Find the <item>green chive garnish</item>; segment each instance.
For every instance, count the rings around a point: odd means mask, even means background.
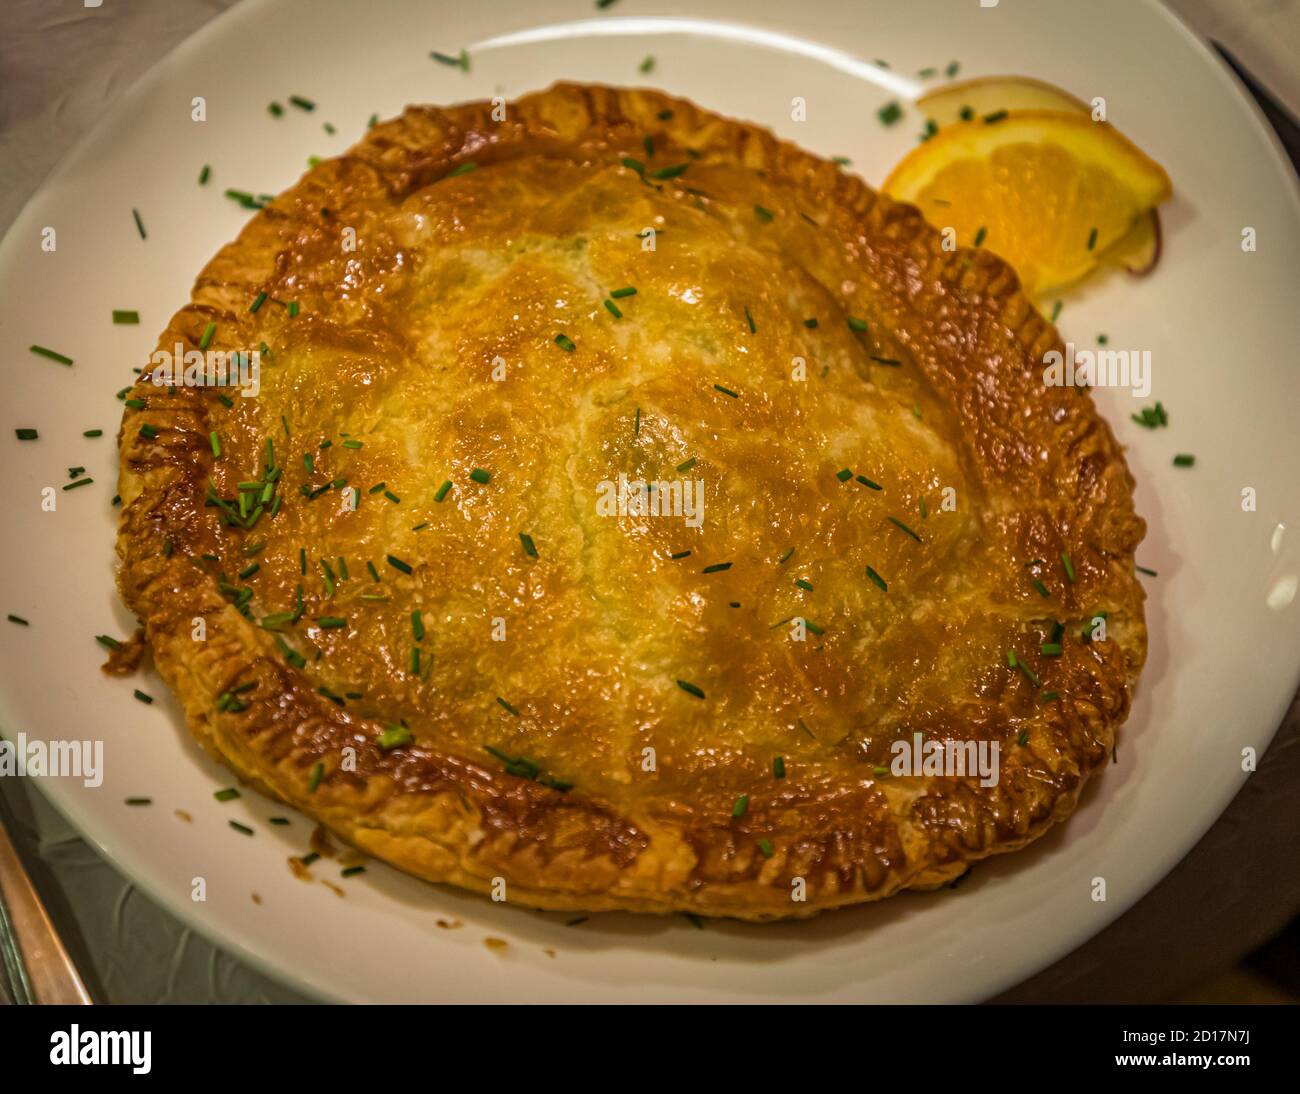
[[[1177,454],[1173,460],[1173,465],[1177,467],[1190,467],[1194,465],[1195,461],[1195,456],[1190,454]]]
[[[676,683],[679,688],[689,694],[699,699],[705,699],[705,694],[699,687],[692,683],[677,679]]]
[[[21,441],[34,440],[38,439],[38,430],[34,428],[16,428],[15,432],[17,439]]]
[[[132,211],[134,220],[141,239],[143,240],[147,238],[147,234],[140,214],[138,210],[133,208]]]
[[[875,584],[883,591],[887,592],[888,588],[887,584],[881,576],[871,567],[867,565],[866,570],[866,574],[871,581]]]
[[[533,558],[538,558],[538,552],[531,536],[521,532],[519,536],[525,554]]]
[[[139,323],[139,315],[138,311],[128,310],[112,310],[112,323],[119,325],[135,325]]]
[[[651,177],[660,180],[666,180],[676,178],[683,174],[689,166],[688,162],[667,167],[661,168],[651,172]]]
[[[878,118],[883,125],[890,126],[896,123],[902,116],[903,110],[897,101],[890,101],[877,110],[877,114]]]
[[[491,475],[488,471],[478,468],[471,469],[470,476],[471,480],[479,484],[488,484],[491,479]]]
[[[386,555],[386,560],[389,565],[403,573],[409,575],[413,572],[412,568],[409,564],[397,557],[390,555]]]
[[[612,299],[607,298],[604,302],[605,307],[616,319],[620,319],[623,317],[623,313],[613,301]]]
[[[152,704],[153,700],[153,697],[136,688],[133,692],[134,697],[138,700],[147,705]]]
[[[773,759],[772,769],[774,778],[781,779],[785,777],[786,773],[785,762],[783,756],[778,756]]]
[[[216,801],[223,803],[240,797],[240,793],[238,789],[232,787],[219,790],[214,792],[213,796]]]
[[[442,502],[452,487],[452,480],[445,480],[436,493],[434,498],[435,502]]]
[[[1087,250],[1092,251],[1095,247],[1098,236],[1098,229],[1094,226],[1090,232],[1087,244]]]
[[[14,614],[10,614],[6,616],[9,621],[17,625],[26,626],[30,626],[29,620]]]
[[[984,122],[987,124],[994,124],[1004,119],[1008,116],[1008,111],[1004,110],[1000,110],[984,116]]]
[[[868,322],[858,317],[848,316],[846,320],[848,327],[856,332],[867,332],[869,328]]]
[[[313,767],[309,777],[307,788],[309,793],[315,792],[319,786],[324,773],[324,762],[317,762]]]
[[[1067,578],[1070,583],[1074,583],[1076,579],[1076,575],[1068,552],[1061,551],[1060,556]]]
[[[636,295],[637,289],[633,287],[624,287],[610,292],[610,298],[619,299]]]
[[[69,366],[74,363],[71,358],[42,346],[32,344],[29,348],[32,353],[42,356],[61,364]]]
[[[206,351],[211,343],[216,330],[216,322],[209,322],[206,326],[199,342],[198,347],[201,351]]]
[[[515,717],[519,717],[520,713],[515,707],[502,697],[497,696],[496,701],[502,708]]]
[[[314,102],[298,95],[291,95],[288,100],[291,104],[307,112],[313,111],[317,105]]]
[[[738,818],[744,815],[747,810],[749,801],[748,795],[741,794],[736,800],[733,806],[731,814],[733,818]]]
[[[918,543],[922,542],[920,537],[904,523],[894,517],[890,516],[888,520]]]
[[[574,352],[576,349],[576,344],[565,333],[560,333],[554,339],[555,343],[567,352]]]
[[[254,835],[254,830],[250,827],[234,820],[228,822],[231,828],[243,834],[250,836]]]
[[[409,728],[403,725],[392,725],[379,734],[376,739],[377,745],[385,751],[412,743],[414,738]]]
[[[701,572],[704,574],[709,574],[729,570],[732,566],[732,562],[724,562],[726,563],[714,564],[704,568]]]

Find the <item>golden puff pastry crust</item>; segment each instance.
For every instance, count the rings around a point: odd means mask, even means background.
[[[483,891],[504,878],[508,900],[540,908],[694,913],[757,919],[797,916],[952,880],[984,856],[1021,847],[1070,814],[1089,775],[1107,761],[1145,656],[1146,630],[1132,555],[1144,532],[1121,450],[1085,390],[1044,386],[1042,355],[1062,344],[1001,260],[982,250],[947,251],[915,208],[889,201],[834,164],[746,125],[657,92],[562,84],[507,106],[412,107],[275,198],[206,267],[158,346],[261,353],[259,395],[141,383],[121,427],[120,585],[199,741],[243,776],[371,854],[427,879]],[[999,743],[1000,778],[893,773],[893,743],[924,739]],[[673,509],[681,482],[703,484],[703,519]]]

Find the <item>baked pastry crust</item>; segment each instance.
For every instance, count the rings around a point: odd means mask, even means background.
[[[484,892],[504,877],[508,900],[541,908],[695,913],[757,919],[796,916],[950,881],[982,857],[1019,848],[1071,813],[1088,776],[1107,760],[1145,656],[1146,630],[1132,555],[1144,532],[1122,453],[1086,391],[1043,385],[1043,353],[1062,344],[1003,262],[984,250],[947,251],[918,212],[767,132],[656,92],[563,84],[512,103],[499,121],[490,103],[407,110],[273,200],[207,266],[158,345],[224,349],[266,348],[257,398],[142,383],[121,427],[120,587],[200,743],[244,777],[369,852],[419,876]],[[597,485],[624,473],[632,480],[691,478],[705,483],[705,522],[596,514]],[[884,775],[893,742],[913,736],[1001,743],[1001,779]],[[278,467],[275,496],[251,529],[229,526],[240,480],[264,480]],[[413,740],[384,748],[379,735],[401,722]],[[1079,635],[1104,610],[1105,641]],[[1063,623],[1060,657],[1037,653]]]

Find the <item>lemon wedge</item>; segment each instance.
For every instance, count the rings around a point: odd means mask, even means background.
[[[1040,296],[1074,283],[1094,269],[1112,246],[1129,236],[1142,217],[1172,194],[1171,182],[1163,169],[1110,125],[1076,111],[1010,109],[947,125],[904,157],[887,178],[882,189],[892,197],[915,204],[938,228],[953,228],[957,245],[987,247],[1016,267],[1026,291]]]

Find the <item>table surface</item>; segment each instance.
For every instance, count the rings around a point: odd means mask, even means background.
[[[1168,999],[1235,961],[1276,932],[1300,910],[1300,873],[1295,860],[1300,841],[1300,812],[1293,803],[1300,784],[1300,695],[1256,771],[1213,828],[1159,886],[1101,934],[1034,977],[998,997],[997,1002],[1136,1002]],[[141,73],[140,58],[159,58],[236,0],[161,0],[87,8],[72,1],[5,0],[0,16],[0,228],[5,230],[75,140],[88,130]],[[6,779],[0,789],[12,816],[15,842],[97,1001],[163,1003],[300,1002],[302,997],[226,954],[176,920],[99,857],[34,789],[19,779]],[[1198,31],[1223,43],[1278,101],[1300,116],[1300,0],[1170,0],[1170,5]],[[1300,145],[1288,143],[1293,161],[1300,163]]]

